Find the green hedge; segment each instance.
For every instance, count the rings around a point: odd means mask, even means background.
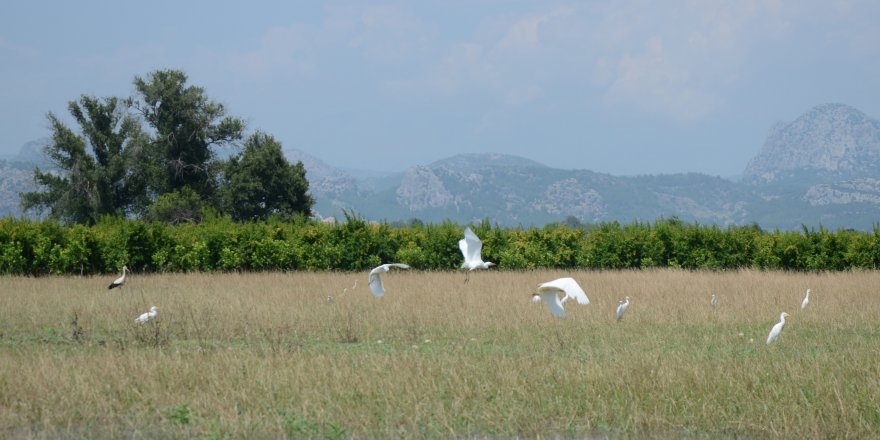
[[[217,216],[199,225],[171,225],[107,218],[92,226],[63,226],[51,221],[38,222],[8,218],[0,218],[0,273],[32,275],[55,274],[89,274],[117,272],[123,263],[140,272],[308,270],[334,270],[361,271],[385,262],[404,262],[422,270],[456,270],[462,261],[457,242],[462,236],[462,227],[454,223],[428,224],[417,223],[404,227],[368,223],[355,217],[343,224],[332,225],[304,220],[289,222],[274,221],[239,224]],[[743,268],[795,270],[829,270],[876,269],[880,263],[880,225],[871,232],[840,230],[763,231],[756,226],[722,228],[682,222],[676,219],[662,219],[652,223],[621,224],[612,222],[577,229],[555,224],[541,228],[497,228],[485,222],[474,229],[484,242],[483,258],[509,269],[563,268],[621,269],[626,268],[669,267],[692,269],[720,269]]]

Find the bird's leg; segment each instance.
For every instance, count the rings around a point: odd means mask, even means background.
[[[466,277],[464,282],[467,283],[469,282],[469,277],[470,271],[467,271],[466,273]]]

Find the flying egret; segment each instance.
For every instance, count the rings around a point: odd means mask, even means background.
[[[806,308],[809,302],[809,296],[811,291],[808,287],[805,292],[805,295],[802,301],[800,309],[803,310]]]
[[[156,306],[151,306],[150,311],[142,314],[137,318],[136,318],[135,322],[143,324],[153,319],[157,316],[157,310],[158,310]]]
[[[126,280],[126,274],[129,270],[125,264],[122,269],[122,275],[111,283],[108,287],[108,291],[114,288],[123,286],[125,284]]]
[[[555,316],[561,318],[565,316],[565,312],[563,307],[563,303],[570,298],[574,298],[578,303],[584,305],[589,304],[589,299],[583,290],[573,278],[567,277],[547,282],[539,285],[536,293],[533,294],[533,302],[537,298],[542,299],[547,306],[550,312]],[[564,293],[564,298],[560,300],[558,293]]]
[[[713,293],[711,296],[710,301],[710,305],[714,310],[717,306],[717,298],[716,294]]]
[[[461,268],[468,270],[465,281],[468,282],[470,272],[476,269],[487,269],[496,264],[491,262],[483,262],[481,255],[482,243],[478,236],[468,227],[464,231],[465,237],[458,242],[459,246],[464,258]]]
[[[622,320],[624,314],[629,305],[629,301],[630,297],[626,295],[625,300],[619,302],[616,313],[617,319],[618,321]]]
[[[780,313],[780,321],[772,327],[767,339],[766,344],[770,344],[776,340],[781,333],[785,324],[785,317],[790,316],[785,312]]]
[[[369,277],[369,286],[374,296],[379,297],[383,296],[385,292],[384,286],[381,277],[381,273],[388,272],[393,267],[404,269],[409,269],[411,266],[401,263],[391,263],[387,264],[383,264],[371,270]]]

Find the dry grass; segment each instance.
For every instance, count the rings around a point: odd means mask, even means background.
[[[880,431],[880,305],[878,272],[805,274],[751,272],[699,273],[663,270],[638,272],[480,272],[464,285],[462,273],[396,272],[385,275],[387,296],[373,299],[365,285],[366,274],[320,273],[133,276],[122,290],[106,291],[107,278],[1,278],[0,289],[0,436],[8,437],[397,437],[781,437],[794,438],[871,437]],[[591,299],[590,306],[569,305],[567,319],[553,319],[544,307],[529,302],[530,288],[540,282],[571,274],[580,281]],[[768,347],[763,341],[782,310],[792,315],[778,343]],[[159,318],[152,324],[137,326],[133,319],[152,305],[159,306]],[[633,301],[623,322],[613,320],[617,300],[628,294]],[[811,305],[802,314],[798,309],[804,288],[812,287]],[[713,312],[707,304],[712,291],[719,295],[719,308]],[[361,287],[342,294],[357,278]]]

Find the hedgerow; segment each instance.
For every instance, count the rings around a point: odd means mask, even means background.
[[[456,270],[462,261],[457,242],[462,236],[463,227],[451,222],[398,226],[370,223],[354,216],[346,216],[346,222],[331,224],[305,220],[235,223],[227,217],[208,215],[202,223],[173,225],[107,217],[90,226],[76,225],[67,227],[53,221],[34,221],[10,218],[0,218],[0,273],[17,275],[92,274],[115,272],[124,264],[140,272],[323,270],[361,271],[385,262],[402,262],[424,270]],[[558,224],[537,228],[500,228],[486,221],[473,227],[484,243],[483,259],[497,263],[499,268],[516,269],[560,268],[625,269],[661,267],[718,270],[744,268],[806,271],[876,269],[880,263],[880,224],[870,232],[803,228],[799,231],[765,231],[755,225],[723,227],[686,223],[675,218],[625,224],[610,222],[576,228]]]

